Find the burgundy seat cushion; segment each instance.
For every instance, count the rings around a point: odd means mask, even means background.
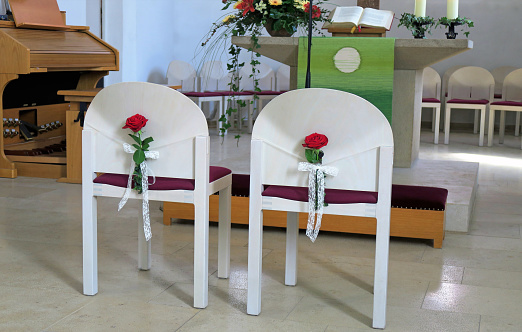
[[[464,104],[476,104],[485,105],[489,103],[489,101],[485,99],[477,100],[459,99],[452,99],[448,101],[447,102],[447,103]]]
[[[185,92],[183,93],[185,96],[192,97],[219,97],[223,95],[219,92]]]
[[[510,101],[497,101],[499,102],[495,102],[491,103],[491,105],[508,106],[522,106],[522,102]]]
[[[425,103],[440,103],[440,100],[435,98],[422,98],[422,102]]]
[[[499,99],[502,98],[502,94],[500,93],[495,93],[494,96],[495,99]]]
[[[233,91],[220,91],[221,96],[250,96],[254,94],[252,92],[242,91],[235,92]]]
[[[194,190],[195,182],[193,179],[170,178],[160,177],[156,177],[156,180],[154,184],[149,185],[149,190]],[[128,175],[124,174],[104,173],[94,179],[93,183],[105,184],[120,187],[127,187]],[[231,170],[227,168],[215,166],[210,166],[209,173],[209,184],[231,173]],[[152,183],[153,178],[149,176],[149,183]]]
[[[446,202],[448,194],[448,190],[443,188],[394,184],[392,187],[392,207],[418,209],[445,210]],[[369,203],[377,203],[377,193],[373,192],[351,191],[328,189],[326,191],[325,201],[330,204]],[[308,191],[306,187],[266,186],[262,194],[264,196],[278,197],[288,199],[306,202],[308,201]],[[249,184],[250,176],[247,174],[232,174],[232,196],[249,196]]]
[[[278,91],[274,91],[266,90],[264,91],[259,91],[255,93],[258,95],[279,95],[283,93],[284,92]],[[246,91],[249,92],[254,93],[254,91]]]

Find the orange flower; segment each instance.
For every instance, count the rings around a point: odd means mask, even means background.
[[[249,11],[254,12],[255,10],[255,8],[253,2],[255,0],[240,0],[235,4],[233,8],[236,9],[243,10],[243,16],[245,16]]]
[[[282,0],[269,0],[269,4],[275,6],[282,5]]]

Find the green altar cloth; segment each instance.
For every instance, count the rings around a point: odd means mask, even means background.
[[[394,49],[395,39],[391,38],[337,37],[312,37],[311,73],[311,87],[335,89],[352,93],[369,101],[377,107],[386,117],[391,124],[392,116],[393,77],[394,69]],[[299,41],[298,64],[298,75],[297,88],[304,88],[306,74],[308,41],[306,37],[301,37]]]

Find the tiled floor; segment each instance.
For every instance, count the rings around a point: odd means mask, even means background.
[[[232,274],[229,280],[217,279],[217,226],[211,226],[209,306],[205,310],[192,309],[193,228],[190,222],[175,221],[172,226],[163,226],[158,203],[152,206],[153,234],[152,242],[153,258],[152,269],[146,272],[137,270],[137,217],[140,212],[140,202],[131,202],[118,214],[116,199],[99,199],[99,293],[92,297],[82,295],[81,215],[80,186],[57,183],[51,179],[20,178],[0,180],[0,331],[335,331],[355,331],[370,330],[371,321],[374,242],[373,237],[322,232],[314,245],[300,233],[299,279],[297,287],[284,287],[284,232],[280,229],[267,229],[264,234],[263,306],[261,316],[246,315],[247,231],[246,227],[234,227],[232,231]],[[479,185],[470,234],[447,233],[443,249],[433,249],[427,241],[392,238],[391,243],[387,331],[522,331],[522,243],[520,229],[522,222],[522,155],[519,138],[508,137],[505,146],[477,147],[477,135],[453,133],[450,146],[431,144],[431,132],[423,132],[420,156],[424,159],[480,161]],[[215,164],[232,165],[235,171],[248,172],[248,137],[244,136],[237,147],[229,137],[222,146],[218,137],[212,140],[212,160]]]

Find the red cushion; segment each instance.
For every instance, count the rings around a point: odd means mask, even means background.
[[[439,100],[435,98],[422,98],[422,102],[425,103],[440,103],[440,100]]]
[[[489,103],[489,101],[484,99],[478,100],[459,99],[452,99],[448,101],[447,102],[447,103],[464,104],[479,104],[484,105]]]
[[[332,189],[325,189],[325,203],[332,204],[342,204],[365,203],[370,203],[374,204],[377,203],[377,192],[356,191]],[[297,201],[308,202],[308,187],[302,187],[280,186],[271,185],[266,187],[261,196],[277,197]]]
[[[495,102],[491,103],[491,105],[508,106],[522,106],[522,102],[510,101],[497,101],[499,102]]]
[[[183,93],[185,96],[192,97],[217,97],[222,96],[220,92],[185,92]]]
[[[392,187],[392,206],[400,208],[428,209],[431,210],[445,210],[446,202],[448,194],[448,190],[444,188],[431,187],[407,185],[400,185],[394,184]]]
[[[495,93],[494,96],[495,99],[499,99],[502,98],[502,94],[501,93],[499,94],[500,93]]]
[[[149,185],[149,190],[194,190],[195,182],[193,179],[170,178],[160,177],[156,177],[156,180],[154,184]],[[96,183],[111,185],[119,187],[127,187],[128,175],[124,174],[105,173],[95,178],[93,182]],[[231,173],[231,170],[227,168],[214,166],[210,166],[209,173],[209,184]],[[149,184],[153,181],[153,177],[149,177]]]
[[[237,92],[231,91],[220,91],[221,96],[249,96],[254,94],[252,92],[242,91]]]
[[[256,93],[258,95],[279,95],[283,93],[284,92],[278,91],[274,91],[266,90],[264,91],[260,91],[256,92],[252,91],[246,91],[251,93]]]

